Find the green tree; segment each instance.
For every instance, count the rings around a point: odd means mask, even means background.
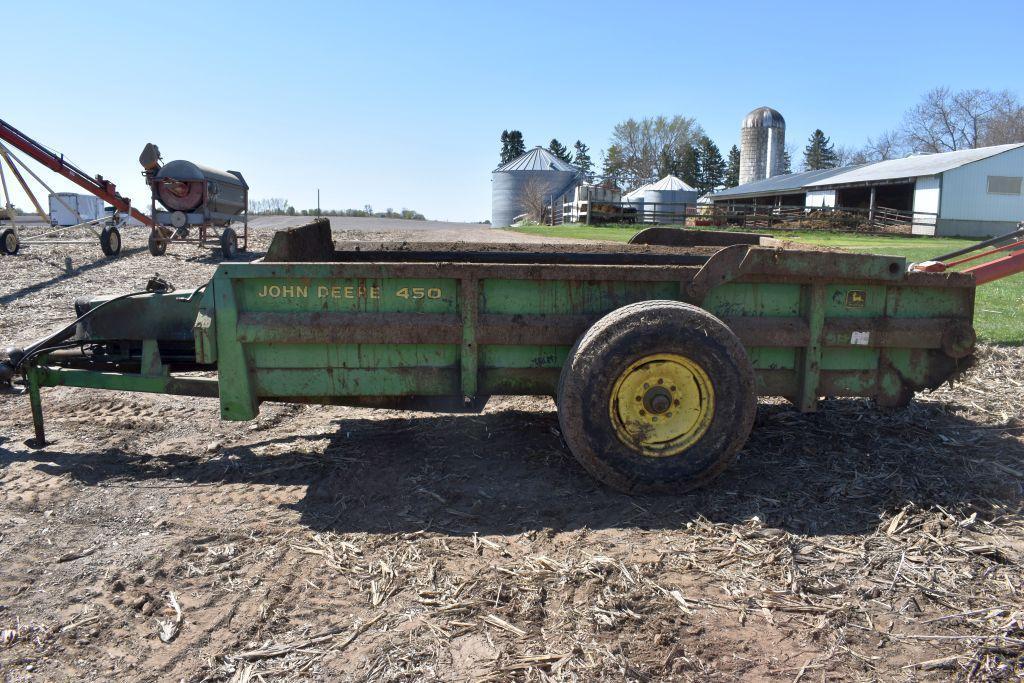
[[[793,173],[792,166],[792,159],[789,150],[784,148],[782,154],[781,169],[780,174],[789,174]]]
[[[602,176],[604,180],[612,183],[619,188],[625,180],[625,175],[623,159],[621,148],[614,144],[609,146],[603,155],[602,170]]]
[[[673,148],[668,145],[664,145],[661,150],[658,157],[657,174],[658,178],[662,178],[668,175],[674,175],[679,176],[680,172],[679,163],[679,158]]]
[[[693,144],[684,144],[680,150],[675,166],[675,175],[689,185],[696,188],[700,183],[700,162],[697,149]]]
[[[736,187],[739,183],[740,160],[741,158],[740,152],[737,146],[733,145],[729,151],[728,155],[726,168],[725,172],[724,183],[726,187]]]
[[[504,130],[501,135],[501,157],[500,164],[504,164],[520,156],[526,152],[522,133],[517,130],[508,131]]]
[[[584,177],[590,182],[593,178],[593,162],[589,154],[589,147],[581,141],[577,140],[574,146],[575,154],[575,164],[580,170]]]
[[[565,146],[560,143],[557,139],[553,138],[550,142],[548,148],[550,152],[560,159],[569,163],[572,163],[573,159],[571,154]]]
[[[696,148],[696,155],[698,164],[697,181],[693,186],[702,194],[712,191],[723,183],[726,171],[726,164],[716,144],[706,135],[701,135],[698,140]]]
[[[804,166],[807,171],[834,168],[838,166],[838,157],[830,140],[821,129],[816,129],[810,137],[804,152]]]

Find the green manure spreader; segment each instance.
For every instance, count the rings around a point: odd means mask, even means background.
[[[579,462],[599,480],[624,491],[683,490],[705,483],[729,465],[750,435],[759,396],[786,397],[803,411],[813,411],[821,396],[871,397],[881,406],[901,406],[919,390],[936,387],[969,366],[976,339],[972,324],[976,284],[994,271],[942,272],[944,263],[931,262],[914,271],[901,257],[784,249],[757,235],[658,228],[642,231],[627,245],[597,243],[506,245],[457,243],[333,244],[327,221],[277,233],[263,261],[221,264],[205,287],[181,292],[156,279],[146,291],[77,301],[77,321],[26,348],[11,349],[0,374],[8,382],[23,378],[32,406],[36,446],[45,444],[40,388],[64,386],[218,398],[223,420],[252,420],[266,401],[435,410],[479,410],[491,395],[555,396],[563,439]],[[1020,251],[1000,260],[998,276],[1024,268]]]

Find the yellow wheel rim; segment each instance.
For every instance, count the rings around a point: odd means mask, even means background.
[[[705,434],[714,414],[714,391],[709,377],[701,367],[687,357],[676,354],[655,354],[643,358],[630,365],[618,378],[613,388],[609,408],[612,423],[618,436],[623,443],[647,457],[665,457],[675,455],[689,448]]]

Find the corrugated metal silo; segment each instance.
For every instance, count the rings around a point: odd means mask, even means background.
[[[634,209],[638,217],[642,217],[644,208],[644,193],[651,184],[651,182],[623,195],[622,200],[628,207]]]
[[[664,178],[643,188],[643,203],[645,222],[680,222],[685,220],[687,205],[695,206],[698,198],[698,192],[677,177],[669,175]]]
[[[783,170],[783,159],[785,147],[785,120],[779,112],[769,107],[759,107],[748,114],[743,121],[741,129],[741,141],[740,150],[741,154],[739,180],[740,185],[781,174]]]
[[[500,167],[492,173],[492,227],[506,227],[512,224],[515,217],[525,213],[524,196],[530,192],[541,192],[545,198],[545,202],[550,202],[553,197],[557,204],[560,196],[572,189],[580,180],[580,173],[577,168],[553,155],[549,150],[539,146]]]

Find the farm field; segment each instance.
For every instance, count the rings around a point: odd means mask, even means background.
[[[939,255],[964,248],[977,240],[954,238],[938,238],[862,235],[836,232],[808,231],[750,230],[762,234],[768,234],[779,239],[791,241],[797,245],[804,243],[849,251],[904,256],[911,262],[924,261]],[[976,302],[976,329],[980,339],[992,343],[1018,345],[1024,344],[1024,273],[979,287]],[[617,241],[627,242],[640,228],[636,226],[607,226],[564,225],[517,228],[516,232],[536,236]]]
[[[826,400],[817,414],[800,414],[784,401],[762,400],[753,434],[735,466],[705,489],[683,496],[626,496],[597,485],[563,447],[553,402],[547,397],[494,398],[480,415],[267,404],[254,422],[221,422],[216,400],[57,388],[42,392],[51,443],[38,451],[25,445],[32,431],[27,397],[0,393],[0,669],[6,681],[269,681],[1015,681],[1024,676],[1024,349],[1021,344],[1020,279],[1007,294],[984,305],[1017,307],[1013,324],[988,327],[975,366],[957,383],[920,396],[906,408],[882,411],[863,400]],[[133,291],[156,271],[182,289],[206,282],[219,260],[190,245],[154,260],[141,230],[127,235],[121,258],[104,260],[95,246],[47,247],[0,259],[0,343],[31,340],[70,320],[75,297]],[[457,225],[405,230],[335,222],[335,240],[468,240],[627,239],[633,228],[512,232]],[[256,228],[250,258],[261,256],[280,221]],[[869,250],[926,249],[929,256],[956,247],[935,241],[921,247],[892,241]],[[861,248],[858,237],[836,236],[834,246]]]

